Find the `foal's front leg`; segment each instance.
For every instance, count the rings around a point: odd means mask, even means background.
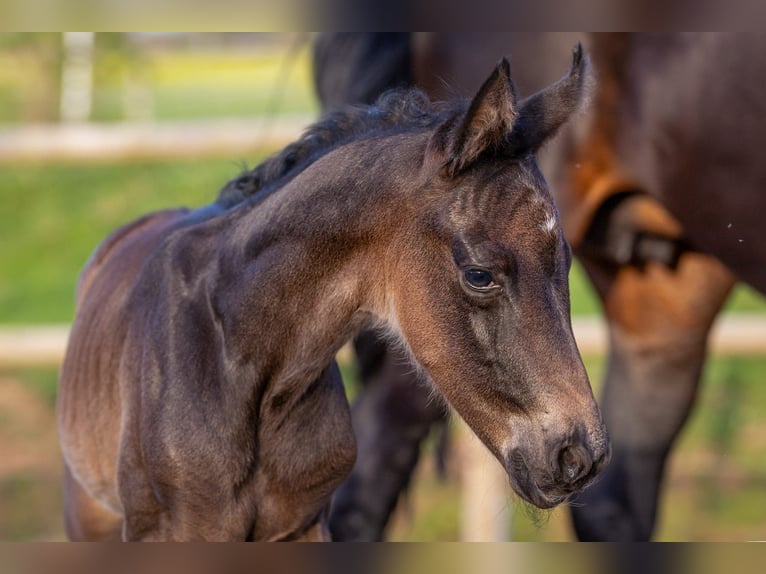
[[[708,332],[733,283],[732,275],[715,259],[698,253],[684,253],[675,269],[649,262],[642,270],[631,266],[610,268],[581,257],[603,299],[610,330],[610,348],[608,366],[602,400],[602,407],[613,450],[612,460],[596,483],[578,496],[572,509],[575,528],[580,540],[649,540],[655,525],[658,495],[667,455],[693,404],[705,357]]]
[[[157,425],[157,434],[146,433],[147,426],[126,424],[119,464],[120,494],[125,510],[124,540],[209,540],[214,541],[329,540],[326,512],[333,491],[349,473],[354,462],[355,446],[348,405],[337,365],[332,364],[317,379],[286,394],[265,392],[255,414],[241,419],[241,425],[232,413],[213,430],[195,422],[196,415],[187,414],[183,419],[174,418],[170,426]],[[220,436],[231,437],[231,442],[221,443]]]

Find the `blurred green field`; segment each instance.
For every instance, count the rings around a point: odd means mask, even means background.
[[[20,166],[0,166],[0,325],[67,323],[72,319],[77,274],[96,245],[109,231],[147,211],[181,205],[193,207],[212,201],[223,183],[261,158],[233,157],[229,160],[126,163],[91,166],[31,164]],[[698,405],[680,440],[679,448],[671,462],[658,533],[660,540],[766,540],[766,356],[744,359],[714,358],[707,367]],[[96,65],[96,90],[93,117],[100,121],[118,121],[126,115],[125,86],[131,83],[150,87],[151,112],[159,119],[252,116],[282,112],[314,112],[316,107],[309,84],[309,61],[305,44],[289,56],[282,45],[281,51],[217,50],[160,50],[147,54],[126,49],[120,36],[102,35]],[[53,368],[0,370],[0,540],[62,539],[59,482],[60,465],[53,418],[57,373]],[[0,34],[0,123],[55,120],[57,81],[49,73],[59,65],[58,34],[42,34],[34,37]],[[458,480],[454,471],[444,483],[435,478],[432,457],[425,456],[418,478],[394,519],[393,540],[456,540],[459,526]],[[517,506],[513,516],[513,535],[516,540],[571,540],[566,509],[538,515]],[[600,310],[581,268],[575,264],[571,277],[573,315],[592,315]],[[747,288],[737,288],[726,308],[740,312],[766,312],[765,299]],[[592,381],[597,388],[604,370],[603,358],[585,358]],[[343,373],[353,394],[354,366],[343,364]]]
[[[86,166],[80,165],[50,165],[0,166],[0,314],[0,324],[44,324],[69,322],[73,315],[74,289],[79,271],[97,245],[110,231],[144,213],[161,208],[180,206],[195,207],[212,201],[223,184],[240,172],[244,165],[252,165],[260,159],[243,157],[229,160],[194,161]],[[596,300],[580,267],[575,263],[571,276],[572,306],[574,315],[591,315],[600,311]],[[750,289],[742,287],[737,289],[727,305],[727,309],[741,312],[766,311],[764,299]]]
[[[96,35],[93,63],[93,101],[92,120],[97,121],[118,121],[135,114],[134,107],[138,106],[138,113],[160,120],[211,117],[250,117],[268,114],[317,111],[318,107],[310,83],[309,34],[264,35],[226,47],[192,43],[175,47],[147,46],[124,34],[101,33]],[[15,34],[0,33],[0,124],[55,121],[59,115],[58,103],[62,57],[62,41],[59,33]]]
[[[118,226],[148,211],[167,207],[196,206],[213,201],[222,184],[261,158],[235,157],[225,160],[99,165],[50,165],[42,161],[21,166],[0,165],[0,324],[38,324],[70,322],[73,312],[73,291],[80,268],[103,237]],[[231,117],[257,117],[291,113],[316,114],[317,106],[310,80],[309,35],[239,35],[228,48],[213,44],[206,36],[184,45],[146,47],[125,34],[97,34],[93,61],[94,95],[92,118],[96,121],[113,121],[126,118],[126,96],[136,84],[148,92],[152,117],[158,120]],[[56,120],[61,60],[61,33],[0,34],[0,125]],[[217,37],[222,42],[233,42],[230,37]]]
[[[167,164],[147,164],[80,166],[48,166],[0,167],[0,223],[0,318],[0,324],[19,323],[39,324],[69,322],[73,314],[74,289],[79,271],[93,250],[104,237],[118,226],[148,211],[175,206],[197,206],[214,200],[217,190],[242,168],[236,161],[182,162]]]
[[[0,167],[0,324],[45,324],[71,321],[73,310],[73,290],[79,270],[101,239],[114,228],[146,212],[165,207],[201,205],[212,201],[222,185],[246,166],[262,158],[234,157],[228,160],[127,163],[107,165],[50,165],[43,163]],[[94,56],[94,119],[103,121],[121,119],[128,84],[142,81],[150,89],[155,119],[236,116],[254,116],[296,112],[315,114],[317,107],[311,83],[308,35],[246,36],[247,42],[225,47],[191,43],[187,46],[147,48],[124,34],[97,34]],[[33,34],[0,34],[0,123],[56,119],[56,98],[61,57],[61,34],[50,33]],[[597,304],[579,267],[574,267],[571,280],[573,314],[581,316],[600,312]],[[748,289],[737,289],[727,308],[739,311],[766,311],[763,299]]]

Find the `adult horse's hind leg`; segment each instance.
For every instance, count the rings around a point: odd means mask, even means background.
[[[658,493],[667,455],[693,404],[705,357],[708,332],[733,283],[732,275],[715,259],[698,253],[683,253],[675,269],[656,263],[648,263],[642,268],[627,266],[615,268],[595,263],[586,256],[582,258],[603,300],[610,328],[610,352],[602,403],[603,412],[613,449],[612,459],[599,481],[576,498],[577,506],[572,508],[575,529],[580,540],[649,540],[655,525]]]
[[[99,502],[88,494],[73,476],[65,463],[63,472],[64,510],[65,529],[69,539],[73,541],[109,541],[121,539],[122,525],[122,517],[106,508]]]

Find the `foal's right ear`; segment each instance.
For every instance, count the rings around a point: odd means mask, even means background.
[[[503,58],[472,100],[467,110],[447,120],[437,128],[429,144],[429,149],[445,158],[442,165],[450,177],[454,176],[472,163],[486,150],[501,148],[510,132],[517,117],[517,100],[515,87],[511,78],[510,65],[507,59]]]

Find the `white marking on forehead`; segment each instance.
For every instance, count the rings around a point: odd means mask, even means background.
[[[540,225],[541,230],[547,233],[553,233],[557,226],[557,220],[554,214],[548,212],[544,221]]]

